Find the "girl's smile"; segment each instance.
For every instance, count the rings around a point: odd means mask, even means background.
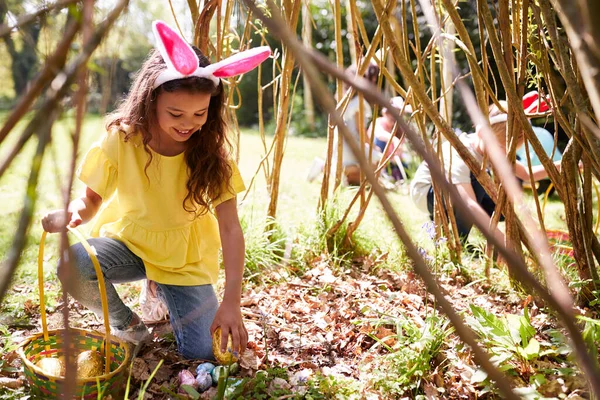
[[[174,129],[177,134],[184,138],[186,138],[190,136],[195,131],[192,129],[182,130],[175,128]]]
[[[152,132],[152,138],[149,145],[158,153],[167,156],[177,155],[185,150],[185,142],[194,134],[201,130],[207,119],[208,112],[211,96],[209,93],[198,93],[178,90],[180,91],[168,92],[164,91],[159,94],[156,101],[156,113],[158,125]]]

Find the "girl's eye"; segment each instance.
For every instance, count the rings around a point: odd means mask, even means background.
[[[204,116],[205,113],[204,112],[200,114],[195,114],[196,117],[200,117]]]
[[[178,115],[169,112],[170,115],[174,118],[178,118],[182,116],[182,114],[176,114]]]

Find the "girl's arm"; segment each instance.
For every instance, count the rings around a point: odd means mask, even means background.
[[[64,209],[49,211],[42,219],[42,225],[44,230],[50,233],[65,231],[67,225],[70,227],[76,227],[91,220],[97,213],[102,203],[102,198],[87,186],[85,193],[82,197],[72,200],[68,207],[66,215]]]
[[[219,226],[226,279],[223,300],[216,314],[211,327],[211,334],[220,325],[222,333],[222,351],[226,351],[227,337],[230,332],[232,336],[233,350],[242,354],[246,348],[248,340],[248,334],[244,325],[240,308],[245,251],[245,246],[243,234],[238,216],[236,197],[219,204],[215,208]]]
[[[515,175],[520,179],[527,182],[530,181],[530,177],[529,168],[518,160],[515,164]],[[533,174],[533,180],[537,181],[548,177],[548,174],[543,165],[537,165],[531,167]],[[554,162],[554,164],[560,172],[561,160],[559,160]]]

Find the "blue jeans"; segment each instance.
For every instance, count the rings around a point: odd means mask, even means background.
[[[210,328],[218,307],[218,301],[211,285],[181,286],[157,283],[159,295],[168,307],[170,318],[179,351],[185,358],[213,360],[212,339],[210,333]],[[127,329],[133,317],[133,311],[124,304],[115,289],[114,284],[134,281],[147,278],[143,261],[129,250],[123,242],[110,238],[93,238],[88,240],[95,249],[105,278],[110,325],[120,330]],[[83,305],[101,317],[102,308],[95,270],[87,252],[79,242],[71,247],[75,272],[71,275],[59,267],[58,276],[73,297]]]
[[[476,197],[477,202],[487,214],[491,217],[495,209],[495,204],[478,181],[473,173],[470,174],[472,188]],[[462,214],[456,211],[454,212],[459,237],[462,243],[465,244],[473,225],[473,223],[467,221]],[[434,195],[433,186],[429,190],[427,198],[428,208],[431,220],[433,220],[434,208]],[[500,220],[503,221],[505,217],[501,216]]]

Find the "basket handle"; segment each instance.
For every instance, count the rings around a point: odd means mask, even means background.
[[[105,354],[105,374],[110,373],[110,329],[107,298],[104,278],[94,249],[89,244],[85,238],[80,232],[73,228],[67,227],[68,230],[80,240],[84,248],[87,252],[94,266],[97,277],[103,312],[103,316],[105,328],[105,342],[104,346]],[[40,243],[38,258],[38,281],[40,297],[40,309],[44,339],[46,341],[50,340],[49,339],[45,304],[44,289],[43,265],[45,242],[47,232],[43,231]]]

